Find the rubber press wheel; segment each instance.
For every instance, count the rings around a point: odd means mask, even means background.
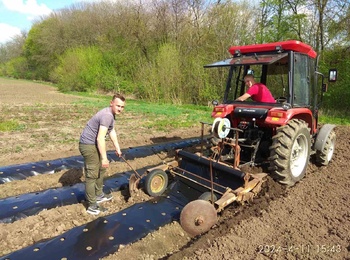
[[[147,194],[153,197],[159,196],[163,194],[163,193],[166,189],[168,184],[168,175],[163,170],[157,169],[155,169],[148,173],[146,177],[145,184],[145,189]]]
[[[186,205],[181,212],[180,217],[180,223],[182,227],[186,232],[192,236],[196,236],[206,232],[214,225],[217,223],[217,213],[215,208],[210,202],[203,200],[194,200]]]
[[[333,129],[323,141],[324,145],[323,144],[323,149],[321,150],[316,151],[316,161],[319,165],[324,166],[328,165],[331,160],[332,159],[335,147],[336,135]]]
[[[211,203],[215,202],[216,200],[217,202],[217,197],[214,193],[212,198],[212,193],[210,192],[205,192],[197,199],[202,200],[209,201]]]

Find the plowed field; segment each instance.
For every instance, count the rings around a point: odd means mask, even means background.
[[[178,222],[174,222],[165,226],[134,243],[121,248],[112,255],[107,256],[103,259],[221,259],[350,259],[350,172],[348,163],[350,162],[350,126],[336,126],[337,140],[333,161],[326,167],[317,167],[311,162],[308,168],[306,177],[294,187],[288,188],[268,179],[263,191],[253,202],[243,205],[231,205],[220,214],[218,224],[205,234],[196,238],[190,238],[181,228]],[[17,131],[7,132],[0,132],[0,166],[63,158],[79,154],[77,141],[83,127],[95,110],[91,109],[87,111],[71,103],[80,98],[59,93],[51,86],[21,81],[0,79],[0,122],[15,120],[23,127]],[[0,257],[7,254],[46,239],[55,237],[73,228],[88,223],[98,217],[86,214],[84,204],[75,204],[46,210],[32,216],[8,224],[0,223]],[[137,122],[142,122],[144,118],[128,113],[126,104],[126,110],[117,120],[117,129],[122,149],[156,143],[191,137],[199,137],[200,128],[182,129],[170,129],[164,132],[137,127]],[[70,171],[68,179],[66,171],[30,177],[25,180],[14,181],[0,185],[0,198],[8,197],[73,184],[84,180],[80,169]],[[146,195],[142,194],[126,201],[120,192],[113,192],[114,200],[104,203],[109,210],[99,216],[112,214],[137,202],[149,199]],[[173,154],[170,152],[128,161],[136,169],[149,165],[160,164],[164,158],[171,159]],[[124,162],[113,162],[108,171],[109,176],[131,170]]]

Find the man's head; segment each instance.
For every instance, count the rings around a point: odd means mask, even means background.
[[[244,79],[245,84],[248,88],[251,87],[254,83],[255,85],[255,80],[253,75],[249,74],[245,76]]]
[[[110,101],[110,106],[112,110],[113,115],[119,114],[123,111],[125,104],[125,97],[120,94],[115,94],[112,98],[111,103]]]

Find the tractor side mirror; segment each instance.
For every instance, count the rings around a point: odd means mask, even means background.
[[[329,72],[328,78],[329,82],[336,82],[337,78],[337,69],[330,69]]]

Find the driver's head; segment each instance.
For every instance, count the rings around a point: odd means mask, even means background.
[[[254,83],[255,84],[254,76],[250,74],[249,74],[245,76],[244,79],[245,84],[247,87],[251,87]]]

